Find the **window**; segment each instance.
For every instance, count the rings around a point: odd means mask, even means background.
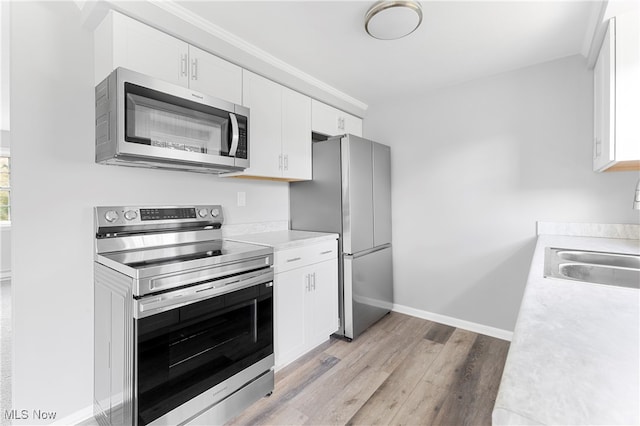
[[[0,223],[10,221],[10,157],[4,156],[0,158]]]

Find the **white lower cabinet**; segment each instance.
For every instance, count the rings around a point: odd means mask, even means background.
[[[337,331],[338,327],[338,288],[337,281],[338,275],[336,259],[315,264],[309,271],[309,283],[310,289],[307,291],[305,301],[305,308],[308,312],[307,316],[312,320],[307,323],[305,339],[312,348],[325,341],[327,337]]]
[[[307,274],[306,267],[281,273],[275,275],[274,304],[275,325],[274,329],[275,345],[275,362],[277,367],[287,364],[304,352],[305,344],[305,298],[307,291],[304,284]]]
[[[333,240],[294,249],[276,252],[275,258],[274,309],[275,323],[274,327],[276,368],[281,368],[317,346],[328,339],[330,335],[338,330],[338,283],[337,242]]]

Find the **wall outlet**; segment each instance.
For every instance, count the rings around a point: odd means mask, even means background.
[[[237,205],[238,207],[242,207],[246,206],[246,193],[244,192],[237,192]]]

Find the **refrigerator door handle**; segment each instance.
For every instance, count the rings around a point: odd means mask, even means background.
[[[345,253],[344,256],[345,258],[356,259],[372,253],[380,251],[391,247],[391,246],[390,242],[386,244],[374,247],[373,248],[358,252],[358,253],[349,254]]]

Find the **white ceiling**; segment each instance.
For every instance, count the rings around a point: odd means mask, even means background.
[[[391,41],[376,40],[365,34],[363,17],[373,1],[178,1],[179,5],[292,66],[367,104],[371,104],[392,97],[429,90],[580,53],[586,56],[600,6],[598,1],[421,1],[424,17],[421,27],[407,38]]]

